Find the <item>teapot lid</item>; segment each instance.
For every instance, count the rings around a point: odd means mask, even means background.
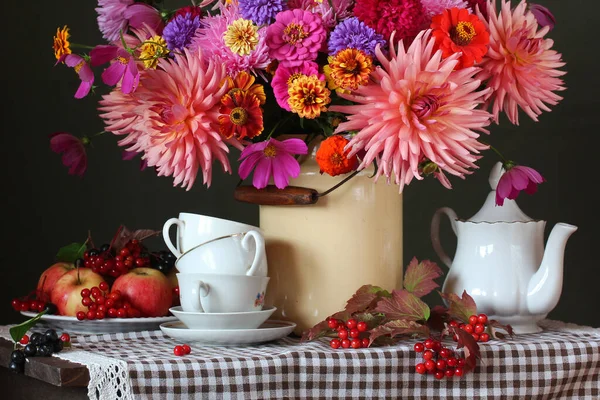
[[[467,221],[476,222],[501,222],[530,221],[533,220],[522,211],[514,200],[505,199],[502,207],[495,204],[496,188],[501,177],[505,171],[500,161],[492,168],[489,179],[489,183],[492,189],[488,195],[481,209]]]

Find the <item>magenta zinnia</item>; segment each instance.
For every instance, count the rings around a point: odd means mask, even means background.
[[[111,110],[100,115],[108,121],[107,130],[113,131],[115,124],[119,131],[133,135],[138,144],[130,146],[129,151],[143,151],[149,166],[155,167],[159,176],[174,176],[174,185],[181,185],[189,190],[193,185],[200,169],[205,185],[210,186],[212,178],[212,165],[215,160],[219,161],[226,172],[232,172],[227,158],[228,150],[227,143],[237,147],[242,147],[236,139],[224,140],[219,133],[219,124],[218,120],[220,100],[227,90],[227,85],[222,85],[226,77],[225,66],[204,59],[201,52],[192,53],[185,49],[182,54],[175,54],[174,60],[161,60],[156,70],[146,70],[141,73],[140,85],[137,91],[128,97],[136,105],[122,116],[130,118],[130,125],[118,125],[111,96],[105,96],[102,105],[102,110]],[[116,95],[117,103],[121,101]]]
[[[505,0],[501,0],[501,12],[496,14],[496,0],[489,0],[488,9],[489,19],[487,23],[490,34],[489,50],[481,65],[482,69],[477,78],[487,82],[488,87],[493,89],[489,101],[493,106],[493,117],[498,122],[499,113],[505,111],[510,121],[518,125],[518,109],[520,108],[535,121],[542,111],[550,111],[548,105],[555,105],[563,98],[554,92],[565,90],[563,79],[559,78],[566,73],[558,69],[565,65],[561,58],[561,54],[551,49],[554,41],[544,38],[550,27],[540,29],[533,13],[527,10],[527,3],[521,2],[515,9],[511,10],[511,4]]]
[[[479,134],[475,131],[485,131],[484,127],[490,124],[490,113],[477,109],[484,100],[487,90],[478,91],[481,82],[473,78],[479,68],[471,67],[455,71],[458,55],[453,55],[441,61],[441,51],[434,52],[435,41],[428,30],[418,35],[406,51],[401,41],[397,49],[390,45],[390,59],[386,58],[380,48],[376,51],[381,67],[374,70],[371,76],[372,83],[360,87],[352,94],[339,95],[358,104],[347,106],[331,106],[331,110],[348,114],[348,121],[340,124],[335,133],[357,130],[358,132],[349,143],[350,157],[364,149],[366,153],[358,169],[363,169],[375,160],[379,162],[378,176],[383,174],[389,179],[393,176],[401,191],[413,178],[422,179],[419,170],[419,163],[426,158],[437,164],[441,170],[460,177],[470,173],[469,168],[476,168],[475,161],[480,157],[475,154],[488,147],[477,141]]]

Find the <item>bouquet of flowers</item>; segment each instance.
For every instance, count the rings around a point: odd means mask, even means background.
[[[98,110],[106,131],[118,136],[126,160],[140,154],[143,164],[154,168],[159,176],[173,176],[174,184],[190,189],[201,172],[204,185],[211,186],[213,163],[218,162],[226,173],[234,172],[227,155],[233,147],[241,152],[237,172],[243,180],[253,174],[252,184],[260,190],[272,182],[278,188],[285,188],[300,171],[297,155],[307,154],[307,141],[320,134],[324,137],[315,156],[323,173],[334,175],[351,174],[373,165],[376,169],[375,179],[383,174],[389,182],[398,184],[400,191],[413,180],[431,176],[450,189],[449,175],[463,178],[475,170],[482,151],[495,148],[479,137],[505,113],[510,123],[519,123],[519,109],[534,120],[562,98],[556,93],[564,90],[561,54],[552,49],[553,41],[545,37],[554,25],[554,17],[545,7],[523,1],[515,5],[507,0],[206,0],[176,9],[164,9],[160,0],[98,0],[98,27],[108,43],[82,47],[91,51],[77,54],[67,26],[57,29],[53,47],[58,64],[73,68],[82,81],[74,97],[80,99],[95,91],[98,77],[110,90],[101,95]],[[532,194],[544,179],[538,172],[501,157],[506,171],[498,187],[498,204],[524,190]],[[62,132],[51,134],[51,148],[62,155],[72,174],[83,175],[87,165],[85,148],[91,139]],[[284,133],[308,133],[307,140],[277,138]]]

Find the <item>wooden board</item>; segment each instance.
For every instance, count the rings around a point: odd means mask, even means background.
[[[55,386],[66,387],[87,387],[89,380],[89,370],[83,365],[74,363],[54,357],[28,357],[28,362],[25,363],[24,375],[37,379]],[[13,343],[4,339],[0,338],[0,365],[7,369],[10,362],[10,356],[13,350]]]

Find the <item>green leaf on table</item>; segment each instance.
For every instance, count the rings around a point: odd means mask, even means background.
[[[37,323],[46,312],[45,310],[38,314],[34,317],[18,325],[14,326],[9,329],[9,332],[13,341],[18,342],[22,339],[25,334]]]
[[[428,294],[433,290],[439,287],[439,284],[434,281],[434,280],[443,275],[442,271],[436,263],[428,260],[424,260],[420,262],[414,257],[409,264],[404,275],[404,288],[418,297],[421,297]]]
[[[427,320],[430,315],[430,307],[418,297],[404,289],[402,290],[393,290],[391,298],[382,298],[377,304],[374,311],[385,314],[386,318],[390,320],[405,320],[403,319],[414,321]]]
[[[83,256],[86,250],[87,244],[87,240],[83,243],[72,243],[59,249],[59,250],[56,256],[57,260],[62,262],[73,263],[79,258],[83,258]]]
[[[403,335],[418,336],[427,337],[430,335],[429,328],[425,325],[420,324],[412,320],[404,319],[398,319],[386,323],[375,328],[370,331],[369,339],[371,344],[378,338],[385,335],[392,337]]]
[[[376,286],[370,285],[364,285],[357,290],[357,291],[348,301],[344,310],[350,314],[357,312],[362,312],[370,308],[373,308],[380,299],[386,297],[391,297],[391,295],[388,291]]]
[[[462,297],[460,297],[454,293],[440,293],[441,297],[446,300],[449,306],[449,313],[450,317],[460,320],[464,323],[468,323],[469,317],[472,315],[477,315],[477,308],[476,304],[474,300],[465,290],[462,295]]]

